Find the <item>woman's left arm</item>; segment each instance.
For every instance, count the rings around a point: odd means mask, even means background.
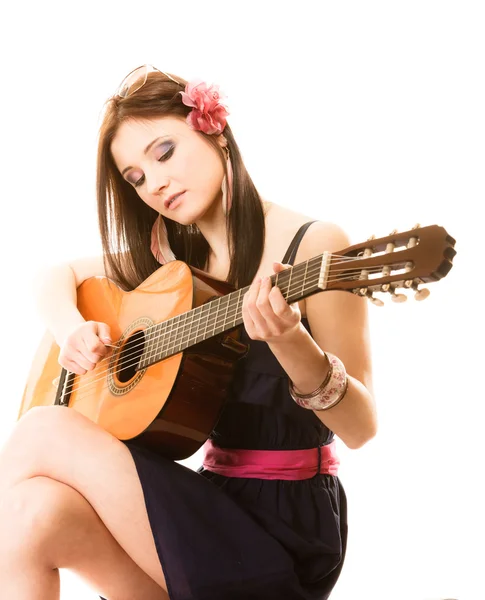
[[[318,388],[328,374],[328,362],[323,351],[336,355],[344,363],[348,376],[348,387],[344,398],[332,408],[322,411],[314,411],[318,418],[350,448],[355,449],[360,447],[376,435],[377,427],[376,407],[373,396],[371,359],[367,307],[367,300],[348,292],[338,291],[325,291],[306,298],[306,314],[312,333],[311,337],[301,323],[297,305],[288,306],[279,291],[271,288],[266,280],[252,287],[247,300],[247,328],[252,326],[253,338],[265,340],[293,383],[296,393],[308,394]],[[316,222],[308,230],[301,243],[298,253],[298,262],[302,262],[321,254],[325,251],[336,252],[351,245],[348,237],[340,227],[330,223]]]

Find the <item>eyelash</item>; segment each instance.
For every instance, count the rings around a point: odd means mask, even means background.
[[[175,146],[172,146],[165,154],[158,159],[158,162],[164,162],[170,158],[174,152]],[[142,176],[138,181],[133,184],[135,188],[139,187],[143,182],[144,180],[144,176]]]

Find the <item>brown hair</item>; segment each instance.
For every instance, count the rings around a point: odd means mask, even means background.
[[[192,108],[183,104],[180,92],[185,90],[186,81],[176,76],[181,85],[175,83],[159,72],[149,73],[147,81],[141,88],[125,99],[115,95],[107,101],[99,134],[97,164],[97,200],[99,225],[106,269],[119,286],[126,290],[134,289],[160,266],[151,252],[151,231],[158,213],[141,200],[133,186],[123,179],[114,162],[110,147],[120,125],[129,118],[142,120],[167,116],[185,118]],[[228,282],[236,287],[242,287],[250,284],[260,264],[264,246],[265,228],[262,201],[247,171],[229,125],[227,123],[222,135],[227,139],[233,172],[232,206],[227,217],[229,245],[231,261]],[[169,243],[177,259],[200,269],[205,267],[209,251],[209,245],[195,224],[185,226],[163,217],[167,230]],[[220,154],[227,177],[225,156],[215,137],[198,131]]]

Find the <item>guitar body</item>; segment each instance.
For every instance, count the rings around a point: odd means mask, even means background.
[[[45,334],[34,358],[25,389],[18,418],[34,406],[64,405],[78,411],[121,440],[133,440],[174,460],[184,459],[196,452],[209,436],[221,414],[237,360],[247,353],[247,346],[239,342],[240,328],[234,329],[207,339],[144,369],[137,370],[134,366],[143,348],[143,341],[155,324],[161,323],[232,291],[231,286],[179,261],[173,261],[161,267],[132,292],[125,292],[106,277],[94,277],[85,281],[77,290],[78,308],[85,319],[104,322],[110,326],[112,340],[117,340],[117,346],[90,371],[83,375],[76,375],[65,370],[58,363],[60,349],[50,334]]]

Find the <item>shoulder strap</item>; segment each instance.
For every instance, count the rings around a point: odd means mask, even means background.
[[[282,261],[283,264],[289,264],[293,265],[299,245],[306,231],[311,224],[316,221],[311,221],[302,225],[297,232],[294,237],[288,248]]]

